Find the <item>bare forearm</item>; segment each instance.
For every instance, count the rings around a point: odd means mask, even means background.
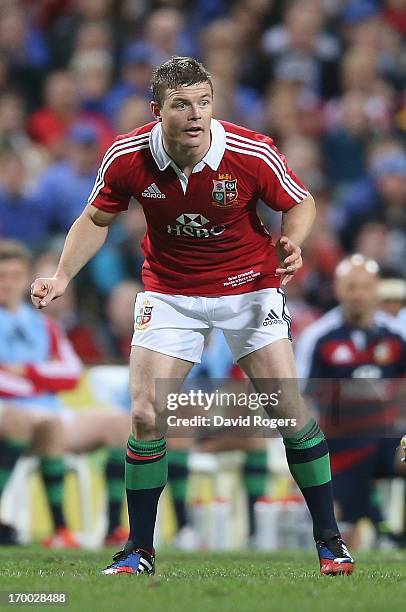
[[[67,235],[59,264],[55,276],[62,279],[68,283],[85,265],[103,245],[106,239],[108,232],[108,226],[99,226],[84,212],[73,224]]]
[[[301,246],[309,235],[313,226],[316,214],[315,205],[313,197],[310,195],[302,202],[282,215],[281,235],[289,238],[296,245]]]

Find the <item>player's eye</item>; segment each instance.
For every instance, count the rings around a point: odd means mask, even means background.
[[[209,100],[202,100],[200,104],[201,104],[201,106],[205,107],[209,105]]]
[[[175,104],[175,108],[179,109],[181,110],[185,108],[186,106],[184,102],[178,102]]]

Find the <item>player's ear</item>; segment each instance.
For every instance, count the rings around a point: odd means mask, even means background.
[[[151,101],[150,105],[150,109],[155,118],[159,121],[161,121],[160,108],[158,104],[154,101]]]

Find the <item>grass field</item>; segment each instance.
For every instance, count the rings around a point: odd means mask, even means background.
[[[116,577],[99,575],[99,569],[108,563],[112,551],[66,551],[62,552],[46,551],[37,547],[21,548],[0,548],[0,590],[4,596],[4,592],[67,592],[70,602],[65,605],[32,605],[18,606],[47,610],[89,611],[94,612],[128,610],[141,610],[147,612],[258,612],[274,610],[292,612],[347,611],[388,612],[403,608],[406,601],[406,552],[364,553],[357,556],[357,571],[351,576],[324,577],[318,574],[315,554],[298,552],[282,552],[267,554],[246,551],[229,553],[183,553],[168,551],[161,552],[158,557],[157,573],[154,577],[121,575]],[[17,606],[8,604],[0,607],[5,610]]]

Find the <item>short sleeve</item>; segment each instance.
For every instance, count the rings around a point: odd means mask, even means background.
[[[259,197],[271,208],[277,211],[286,211],[303,201],[309,194],[308,190],[289,167],[286,162],[286,158],[281,154],[273,143],[272,139],[262,135],[258,135],[259,142],[261,143],[258,148],[261,153],[258,174],[258,179]]]
[[[119,167],[120,163],[120,157],[117,153],[117,144],[121,139],[116,139],[112,146],[108,149],[99,168],[93,189],[88,199],[88,203],[106,212],[113,213],[117,213],[128,209],[129,203],[131,198],[131,194],[127,192],[121,183]]]

